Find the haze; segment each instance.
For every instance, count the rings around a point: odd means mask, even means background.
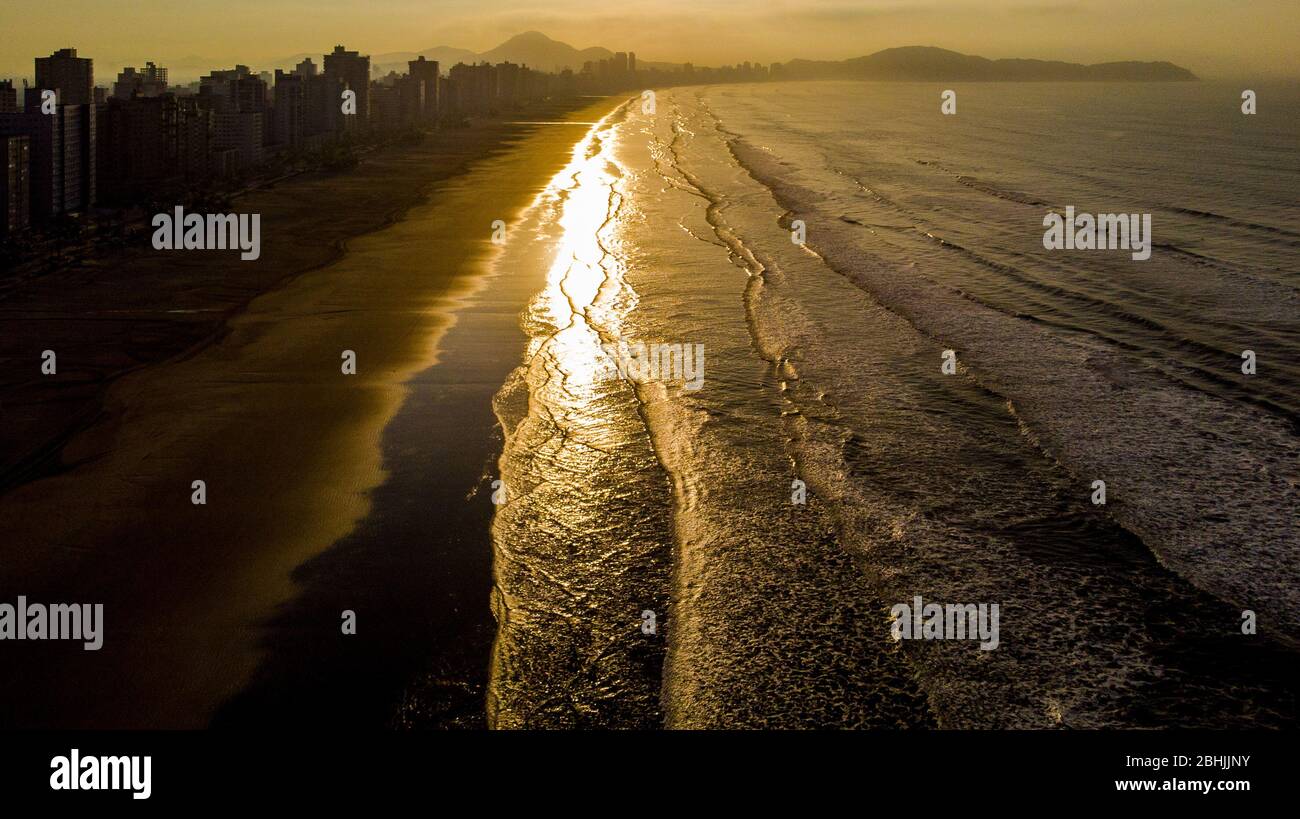
[[[442,44],[481,52],[522,31],[536,29],[579,48],[594,46],[635,51],[642,60],[720,64],[750,60],[767,63],[795,58],[842,59],[901,45],[933,45],[987,57],[1024,57],[1089,63],[1126,59],[1174,61],[1207,78],[1300,77],[1300,4],[1292,0],[1143,0],[937,0],[917,2],[898,0],[775,0],[766,3],[735,0],[632,0],[616,3],[587,0],[436,0],[229,0],[218,4],[188,0],[135,0],[128,4],[88,0],[64,0],[45,4],[0,0],[0,75],[26,77],[32,73],[32,56],[71,46],[94,58],[101,81],[119,66],[153,60],[165,66],[216,66],[241,62],[263,67],[298,53],[318,53],[340,42],[372,54],[423,50]]]

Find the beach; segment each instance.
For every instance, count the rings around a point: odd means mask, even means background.
[[[262,211],[261,259],[170,251],[148,256],[155,282],[194,281],[166,299],[119,272],[126,293],[157,310],[227,310],[192,322],[206,334],[115,377],[92,416],[0,498],[0,603],[103,605],[94,651],[73,640],[16,642],[0,677],[0,723],[13,726],[288,728],[1007,728],[1293,727],[1296,722],[1297,361],[1294,119],[1241,122],[1218,85],[969,84],[963,116],[936,130],[932,101],[911,83],[805,82],[661,89],[652,108],[612,97],[530,118],[457,172],[400,150],[351,176],[295,182],[239,202]],[[79,360],[153,331],[146,315],[111,318],[126,298],[107,265],[88,296],[14,314],[34,374],[41,349],[56,347],[73,398],[95,387]],[[1117,212],[1141,217],[1141,248],[1052,244],[1050,215]],[[312,235],[335,211],[303,207],[315,185],[354,185],[353,233]],[[693,350],[691,369],[612,373],[610,349]],[[16,390],[19,425],[89,405]],[[1148,167],[1107,170],[1114,153],[1159,158]],[[1162,137],[1195,124],[1194,138],[1172,151]],[[1269,93],[1297,111],[1293,87]],[[953,613],[939,635],[928,611]],[[205,271],[187,280],[171,260]],[[1063,140],[1079,165],[1059,164]]]
[[[515,728],[1025,728],[1294,727],[1297,546],[1295,509],[1297,370],[1294,120],[1253,120],[1220,103],[1231,91],[1215,85],[963,84],[964,113],[948,120],[935,107],[941,88],[912,83],[826,82],[704,86],[660,91],[654,114],[636,108],[602,128],[555,218],[562,245],[524,320],[530,354],[496,399],[507,438],[500,468],[512,495],[493,520],[498,630],[488,701],[491,725]],[[1150,215],[1150,257],[1129,248],[1051,249],[1043,217],[1070,207]],[[600,352],[619,342],[706,350],[701,384],[680,376],[620,380],[603,374]],[[954,625],[941,639],[902,638],[898,609],[997,613],[996,635]],[[1244,372],[1241,350],[1268,350],[1269,371]],[[1280,106],[1298,102],[1294,87],[1268,91]],[[1112,157],[1142,158],[1116,169]]]
[[[473,724],[482,719],[481,687],[491,640],[489,498],[475,490],[494,456],[490,397],[522,352],[523,336],[497,338],[460,357],[452,381],[441,381],[442,340],[486,284],[493,221],[513,222],[559,168],[591,123],[618,102],[595,99],[577,109],[520,117],[552,124],[508,124],[372,156],[351,174],[307,176],[239,199],[234,209],[262,215],[262,258],[242,263],[236,253],[142,253],[10,289],[6,299],[5,356],[30,357],[36,374],[42,348],[59,352],[59,373],[36,385],[6,384],[6,413],[12,413],[5,450],[47,453],[8,462],[11,486],[0,499],[3,586],[37,600],[103,602],[106,644],[94,653],[57,643],[18,643],[0,676],[3,725],[61,727],[193,727],[210,725],[324,720],[340,725]],[[403,404],[414,394],[429,397],[411,434],[400,435]],[[418,451],[423,424],[443,429],[442,450]],[[385,503],[385,485],[415,480],[400,509]],[[523,302],[491,308],[513,325]],[[341,634],[342,611],[356,613],[356,635]],[[343,374],[343,351],[356,353],[356,375]],[[206,504],[192,504],[193,481],[204,481]],[[486,398],[472,396],[477,377]]]

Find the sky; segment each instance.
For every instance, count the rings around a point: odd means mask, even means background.
[[[901,45],[932,45],[992,58],[1023,57],[1090,63],[1124,59],[1172,61],[1206,78],[1300,78],[1300,0],[654,0],[150,0],[0,0],[0,76],[31,76],[33,56],[70,46],[96,59],[97,83],[111,82],[107,72],[126,64],[230,66],[237,62],[262,67],[300,53],[322,54],[338,42],[372,55],[450,46],[484,52],[520,31],[537,30],[579,48],[594,46],[637,52],[639,59],[714,65],[748,60],[765,63],[795,58],[842,59]]]

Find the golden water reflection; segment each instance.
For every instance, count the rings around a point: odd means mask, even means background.
[[[563,234],[547,274],[544,288],[530,307],[532,319],[552,328],[551,334],[535,336],[530,344],[529,356],[541,356],[548,371],[544,400],[550,407],[576,422],[570,432],[599,420],[590,416],[593,402],[608,388],[611,377],[602,345],[614,343],[621,337],[625,317],[636,305],[636,295],[625,280],[626,265],[620,254],[620,213],[623,202],[619,187],[624,171],[614,156],[618,139],[616,126],[606,117],[575,148],[571,162],[553,180],[548,192],[560,208],[558,223]]]

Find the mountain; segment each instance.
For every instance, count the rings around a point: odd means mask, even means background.
[[[946,82],[951,81],[1188,81],[1198,79],[1191,71],[1167,62],[1113,62],[1091,65],[1027,59],[1007,59],[991,60],[934,47],[910,46],[888,49],[866,56],[836,62],[826,61],[795,60],[782,65],[782,79],[842,78],[849,79]]]
[[[506,61],[524,64],[543,71],[558,71],[568,68],[578,72],[585,62],[611,58],[614,53],[605,48],[595,47],[579,50],[567,44],[556,41],[537,31],[531,31],[513,37],[490,51],[478,55],[478,59],[494,63]]]
[[[612,57],[614,53],[604,48],[596,47],[579,50],[565,43],[554,40],[537,31],[530,31],[515,36],[492,49],[481,53],[443,46],[419,52],[395,52],[371,56],[372,74],[379,76],[394,70],[404,73],[407,69],[407,62],[420,56],[439,61],[444,71],[459,62],[470,64],[486,61],[494,64],[507,61],[550,72],[557,72],[567,68],[578,72],[586,61],[595,61]]]
[[[944,82],[977,81],[1189,81],[1198,79],[1192,72],[1168,62],[1110,62],[1091,65],[1029,59],[989,59],[935,47],[911,46],[886,49],[867,56],[838,61],[794,60],[780,65],[781,79],[841,79]],[[444,74],[457,62],[514,62],[545,71],[580,70],[585,62],[611,58],[614,52],[600,47],[577,49],[534,30],[513,37],[489,51],[478,53],[445,45],[418,52],[391,52],[371,56],[372,76],[382,76],[392,71],[407,72],[407,62],[421,56],[440,62]],[[308,55],[320,66],[321,55],[300,54],[279,61],[270,67],[291,68]],[[640,68],[674,71],[681,65],[637,60]]]

